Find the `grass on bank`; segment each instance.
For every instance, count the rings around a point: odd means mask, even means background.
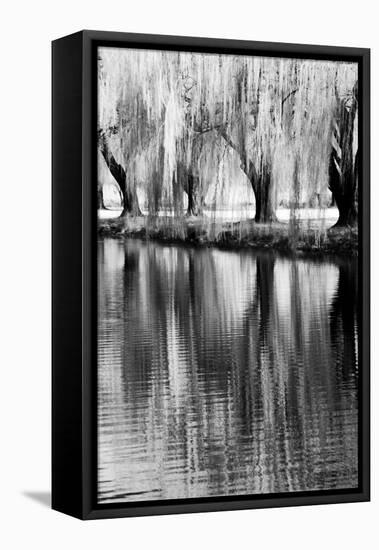
[[[99,235],[119,238],[128,237],[157,240],[164,242],[179,242],[205,246],[216,246],[226,248],[270,248],[284,251],[324,253],[356,254],[358,249],[358,233],[357,228],[341,228],[333,227],[327,230],[322,222],[317,226],[314,220],[303,221],[295,220],[288,223],[278,222],[267,224],[257,224],[252,220],[247,220],[236,222],[225,222],[212,220],[204,217],[198,218],[184,218],[157,216],[143,216],[139,217],[110,218],[98,220]]]

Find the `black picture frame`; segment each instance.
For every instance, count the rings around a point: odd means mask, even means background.
[[[52,275],[53,281],[52,304],[52,508],[81,519],[89,519],[168,514],[366,501],[370,499],[370,55],[370,49],[274,43],[106,32],[85,30],[52,42],[52,153],[53,163],[52,170],[53,190],[52,202],[53,224]],[[359,226],[359,338],[359,488],[352,490],[316,491],[283,495],[259,495],[159,501],[111,505],[96,505],[96,241],[96,48],[101,45],[188,51],[357,61],[359,69],[359,95],[360,107],[359,128],[360,151]]]

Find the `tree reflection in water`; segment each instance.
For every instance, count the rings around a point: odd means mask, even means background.
[[[98,313],[98,394],[99,466],[98,499],[101,503],[143,500],[349,488],[357,486],[357,323],[356,264],[352,259],[317,260],[284,258],[269,253],[169,246],[132,240],[99,240]]]

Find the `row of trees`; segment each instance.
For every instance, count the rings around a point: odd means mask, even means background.
[[[255,194],[255,222],[275,222],[278,191],[286,191],[294,207],[299,205],[300,197],[319,196],[328,186],[339,211],[338,225],[353,225],[357,218],[358,156],[357,137],[358,103],[356,64],[338,62],[166,52],[161,51],[102,48],[99,52],[99,127],[98,138],[99,150],[120,189],[123,205],[122,215],[141,215],[136,186],[143,184],[147,198],[149,214],[156,214],[163,205],[173,209],[177,216],[183,215],[183,195],[187,194],[187,215],[201,215],[209,185],[204,173],[220,174],[231,161],[230,150],[238,159],[239,167]],[[230,175],[222,185],[234,185]]]

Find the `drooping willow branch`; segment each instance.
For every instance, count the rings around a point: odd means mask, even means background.
[[[298,88],[297,88],[293,90],[286,95],[282,100],[282,108],[284,104],[292,95],[294,95],[298,90]]]

